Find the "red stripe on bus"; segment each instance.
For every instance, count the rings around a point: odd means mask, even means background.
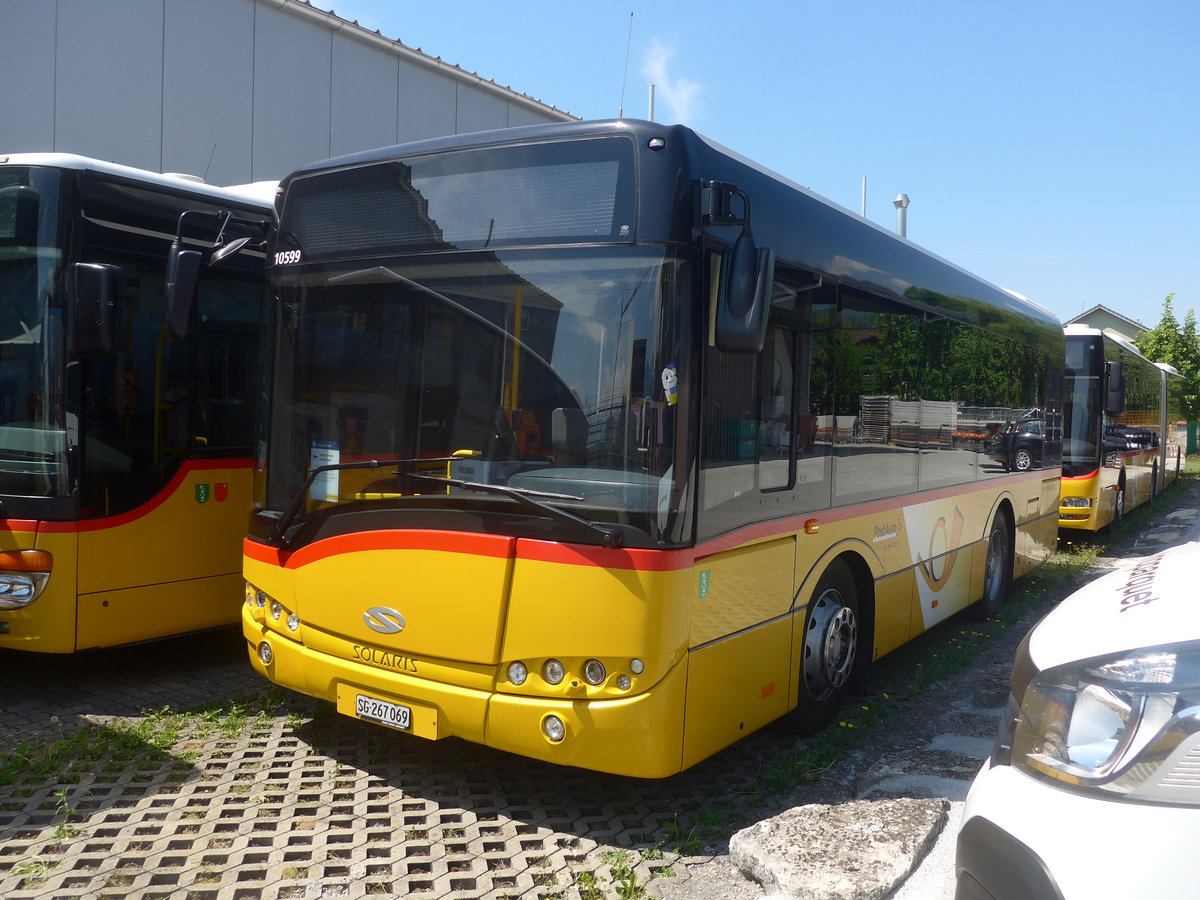
[[[1097,478],[1100,470],[1098,468],[1084,475],[1070,476],[1063,476],[1063,480],[1085,480]]]
[[[146,502],[132,510],[114,516],[72,521],[44,521],[40,523],[40,530],[49,533],[91,532],[120,527],[149,515],[180,489],[187,477],[193,473],[251,468],[251,460],[243,459],[192,460],[184,463],[167,485]]]
[[[457,532],[422,530],[379,530],[341,535],[321,540],[292,552],[269,547],[248,539],[244,543],[244,554],[252,559],[274,565],[295,569],[328,558],[350,553],[384,550],[414,550],[444,552],[499,558],[511,558],[516,539],[511,537]]]
[[[819,509],[795,516],[748,526],[707,541],[696,547],[696,559],[742,546],[751,542],[803,532],[805,521],[817,519],[822,526],[860,517],[873,515],[966,495],[1019,481],[1044,480],[1045,472],[1035,471],[984,482],[977,482],[926,492],[916,499],[909,495],[902,495],[861,504],[828,509]]]
[[[562,543],[530,539],[522,539],[518,542],[517,557],[524,560],[635,571],[674,571],[688,568],[693,564],[696,553],[693,549],[677,550],[667,550],[628,548],[607,548],[588,545]]]
[[[36,533],[42,523],[37,520],[17,520],[0,518],[0,529],[7,530],[11,532],[32,533]]]

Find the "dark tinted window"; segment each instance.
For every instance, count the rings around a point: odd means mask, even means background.
[[[301,251],[304,262],[337,255],[363,256],[417,250],[494,248],[532,244],[633,240],[633,144],[625,138],[579,142],[560,142],[427,156],[299,178],[288,189],[282,227],[285,243]]]

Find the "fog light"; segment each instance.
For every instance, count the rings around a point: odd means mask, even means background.
[[[257,654],[261,662],[265,665],[270,665],[273,659],[273,652],[269,643],[264,641],[259,644],[257,650]]]
[[[272,601],[270,605],[270,614],[273,619],[280,619],[283,609],[283,607],[279,601]]]
[[[629,690],[631,686],[631,680],[628,675],[622,674],[616,680],[616,685],[620,690],[625,691]]]
[[[519,686],[524,684],[528,676],[528,670],[524,663],[518,661],[510,664],[507,670],[507,676],[510,683]]]
[[[583,676],[586,681],[593,686],[597,686],[603,683],[606,677],[606,670],[603,664],[598,660],[594,659],[590,659],[585,662],[583,669]]]
[[[564,724],[560,718],[554,715],[547,715],[542,722],[542,730],[547,739],[556,743],[561,742],[565,736],[565,728]]]
[[[635,675],[639,675],[643,673],[645,668],[644,662],[640,659],[636,658],[630,662],[630,670]]]
[[[298,630],[300,624],[300,620],[297,614],[292,613],[287,617],[286,623],[289,630],[294,632]]]
[[[565,676],[565,669],[562,663],[554,658],[546,661],[543,667],[543,676],[546,681],[552,685],[556,685],[560,684]]]

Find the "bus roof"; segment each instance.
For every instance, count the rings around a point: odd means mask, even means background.
[[[633,137],[643,147],[651,137],[677,136],[693,147],[690,157],[712,154],[787,189],[803,202],[811,204],[807,227],[796,238],[811,244],[793,263],[842,277],[848,282],[921,304],[913,295],[922,292],[925,303],[957,315],[981,318],[967,307],[978,301],[1035,329],[1045,340],[1062,340],[1062,324],[1052,312],[1016,292],[999,287],[887,229],[746,158],[684,126],[629,119],[549,123],[454,135],[363,151],[304,165],[284,178],[282,184],[317,173],[392,162],[402,158],[497,146],[623,135]],[[861,258],[846,259],[835,245],[843,224],[870,238]],[[996,316],[985,316],[994,331],[999,325]],[[776,246],[777,259],[784,259],[784,248]],[[832,230],[815,224],[818,218]]]
[[[278,181],[267,181],[227,186],[210,185],[198,176],[178,173],[159,173],[69,153],[21,153],[0,155],[0,166],[9,165],[34,166],[95,172],[128,180],[157,185],[176,191],[183,191],[217,200],[237,201],[243,204],[250,203],[268,208],[273,204]]]

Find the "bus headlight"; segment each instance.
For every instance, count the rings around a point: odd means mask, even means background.
[[[46,551],[30,550],[0,552],[0,609],[20,609],[30,604],[41,595],[49,578],[52,567],[52,555]]]
[[[607,676],[605,666],[599,660],[593,659],[589,659],[584,663],[583,670],[583,676],[585,681],[589,684],[595,686],[602,685]]]
[[[246,603],[248,607],[261,609],[265,607],[267,603],[267,598],[264,592],[256,588],[253,584],[246,582],[245,589]]]
[[[523,685],[528,677],[528,670],[524,663],[517,661],[509,665],[507,671],[507,676],[510,683],[517,686]]]
[[[555,659],[550,659],[545,662],[543,666],[543,677],[549,684],[556,685],[560,684],[563,680],[565,676],[565,668],[559,660]]]
[[[1114,654],[1048,669],[1034,676],[1025,692],[1012,746],[1012,765],[1031,776],[1067,790],[1113,799],[1200,807],[1200,779],[1195,776],[1195,760],[1200,754],[1200,642],[1185,642]]]
[[[1067,497],[1062,500],[1062,506],[1065,508],[1090,508],[1092,499],[1080,497]]]
[[[281,617],[283,610],[282,604],[278,601],[274,600],[270,602],[270,613],[272,618],[277,620]]]

